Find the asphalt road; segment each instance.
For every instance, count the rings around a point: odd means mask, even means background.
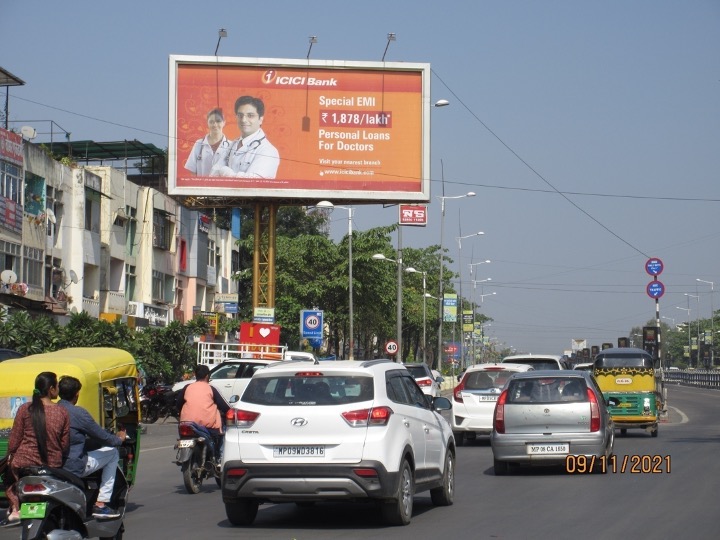
[[[646,538],[717,538],[718,525],[720,428],[717,416],[720,392],[673,386],[669,388],[670,416],[661,426],[658,439],[638,431],[629,431],[627,436],[615,438],[616,470],[605,475],[571,475],[560,469],[525,469],[506,477],[495,477],[492,470],[492,452],[487,440],[478,440],[458,449],[455,505],[434,508],[427,493],[417,496],[412,523],[406,527],[387,527],[370,504],[322,504],[303,509],[290,504],[261,506],[254,527],[234,528],[227,522],[218,487],[210,480],[196,496],[185,493],[179,468],[173,464],[176,424],[150,425],[143,441],[139,479],[131,494],[131,503],[125,519],[127,539],[165,538],[190,539],[205,535],[214,539],[346,539],[505,538],[509,539]],[[0,530],[0,540],[20,538],[19,528]]]

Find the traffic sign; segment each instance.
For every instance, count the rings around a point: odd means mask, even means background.
[[[645,265],[646,272],[650,275],[657,276],[661,274],[664,268],[663,262],[658,258],[649,258]]]
[[[648,295],[652,298],[658,299],[662,297],[665,291],[665,287],[663,283],[657,280],[654,280],[648,284],[646,290]]]
[[[323,310],[301,310],[301,338],[323,338]]]
[[[393,356],[397,354],[398,350],[398,345],[396,341],[390,340],[385,345],[385,352],[389,355]]]

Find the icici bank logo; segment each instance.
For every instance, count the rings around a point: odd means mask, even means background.
[[[272,83],[275,79],[277,75],[277,71],[275,70],[266,70],[262,77],[262,81],[264,84],[268,84]]]

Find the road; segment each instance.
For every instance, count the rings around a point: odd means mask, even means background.
[[[616,438],[617,471],[602,475],[569,475],[558,469],[525,469],[508,477],[495,477],[492,471],[492,451],[487,441],[478,440],[458,449],[455,505],[443,508],[432,507],[428,493],[417,496],[412,523],[406,527],[386,527],[371,504],[320,504],[303,509],[290,505],[262,505],[253,528],[234,528],[227,522],[218,487],[210,481],[198,495],[186,495],[178,467],[172,463],[177,424],[150,425],[143,441],[139,480],[132,492],[125,537],[129,539],[162,538],[189,539],[204,535],[217,539],[352,539],[499,538],[511,539],[642,538],[717,538],[717,507],[720,496],[717,461],[720,454],[720,424],[717,419],[719,391],[670,386],[669,391],[670,421],[661,425],[658,439],[641,432],[628,431],[628,436]],[[629,472],[633,461],[642,464],[642,456],[663,456],[659,472]],[[0,530],[0,540],[19,538],[19,530]],[[626,471],[620,471],[624,456],[628,456]]]

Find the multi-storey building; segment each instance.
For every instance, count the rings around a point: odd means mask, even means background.
[[[197,312],[214,311],[215,294],[237,293],[232,271],[237,269],[237,240],[228,230],[217,227],[211,214],[184,208],[171,197],[155,188],[130,182],[126,172],[106,166],[69,166],[52,159],[41,146],[23,140],[19,134],[0,129],[0,272],[0,289],[0,303],[6,306],[62,316],[70,313],[84,311],[94,317],[110,320],[125,318],[134,324],[163,326],[174,320],[186,322]]]

